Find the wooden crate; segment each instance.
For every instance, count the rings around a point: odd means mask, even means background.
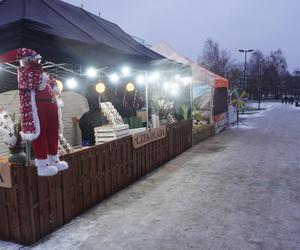
[[[167,126],[167,136],[163,138],[136,149],[132,147],[131,135],[126,137],[69,154],[63,157],[69,164],[69,169],[51,177],[39,177],[36,172],[36,168],[12,165],[12,175],[13,185],[12,189],[0,188],[0,239],[27,245],[32,244],[103,200],[170,160],[186,150],[192,146],[192,125],[190,121],[186,121]]]

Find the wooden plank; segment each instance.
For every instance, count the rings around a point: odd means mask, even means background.
[[[51,177],[42,177],[38,176],[37,180],[38,184],[38,196],[39,210],[40,222],[40,226],[41,236],[43,236],[50,232],[50,219],[51,221],[50,214],[50,201],[48,183],[48,178],[53,178]]]
[[[107,197],[111,195],[112,193],[112,185],[111,176],[112,172],[111,167],[111,144],[106,144],[104,148],[105,156],[105,169],[104,174],[105,172],[105,197]]]
[[[141,148],[138,148],[137,153],[137,178],[138,180],[141,176]]]
[[[124,187],[128,185],[129,183],[129,167],[128,150],[129,150],[128,147],[129,147],[128,143],[128,139],[125,139],[122,145],[122,156],[121,160],[122,172],[122,187]]]
[[[21,242],[22,238],[21,236],[21,232],[19,216],[19,206],[17,198],[17,186],[18,185],[14,184],[12,188],[10,189],[5,189],[7,204],[8,220],[9,224],[10,236],[11,239],[17,242]],[[12,173],[13,183],[15,183],[16,173],[14,166],[12,169]]]
[[[3,240],[9,240],[10,238],[9,222],[8,219],[7,202],[6,197],[5,190],[4,188],[0,188],[0,226],[0,238]]]
[[[131,141],[127,143],[128,147],[128,153],[127,151],[128,155],[128,184],[129,184],[133,183],[134,179],[133,181],[133,169],[134,165],[133,158],[133,153],[134,155],[133,148],[131,142]]]
[[[98,162],[97,166],[98,172],[97,184],[98,188],[98,202],[104,200],[106,194],[105,189],[106,189],[105,182],[106,175],[105,174],[105,163],[106,161],[105,156],[105,152],[102,145],[101,146],[98,150]]]
[[[18,206],[19,212],[20,221],[21,237],[22,241],[26,244],[30,244],[34,241],[32,231],[31,218],[29,206],[30,206],[29,201],[29,191],[27,183],[27,169],[22,166],[21,167],[17,166],[16,168],[15,166],[16,175],[16,179],[15,177],[16,182],[15,185],[17,185],[17,195],[19,207]]]
[[[94,149],[90,151],[90,171],[91,189],[91,205],[93,205],[97,204],[98,200],[98,185],[97,181],[99,177],[98,174],[98,165],[97,167],[98,161],[98,150]]]
[[[116,145],[117,149],[116,150],[116,176],[117,184],[116,182],[117,191],[121,190],[123,187],[123,176],[122,178],[123,173],[122,166],[124,163],[123,161],[122,163],[122,149],[124,141],[122,138]]]
[[[117,190],[117,165],[116,167],[117,161],[117,146],[115,142],[114,142],[112,143],[111,144],[111,148],[110,146],[111,152],[111,180],[112,190],[112,194],[116,192]]]
[[[52,231],[58,227],[57,224],[57,213],[56,194],[56,176],[55,176],[48,179],[49,200],[49,206],[50,212],[49,219],[50,227],[50,231]]]
[[[134,149],[133,152],[133,163],[132,178],[132,182],[136,181],[138,178],[138,149]]]
[[[119,145],[119,141],[113,143],[111,149],[112,155],[111,159],[112,163],[112,181],[113,193],[117,192],[119,190],[118,185],[118,159]]]
[[[91,197],[91,176],[90,157],[90,151],[86,151],[81,154],[82,173],[82,185],[83,197],[83,209],[85,210],[91,207],[92,206]]]
[[[40,221],[39,209],[38,196],[38,188],[37,175],[37,171],[36,167],[27,167],[27,182],[29,193],[30,215],[32,228],[33,240],[36,241],[41,238]]]
[[[146,146],[142,147],[141,156],[141,162],[142,172],[142,176],[145,176],[147,174],[146,163],[146,147],[144,147]]]
[[[83,182],[82,177],[83,179],[82,172],[82,164],[81,153],[83,152],[80,152],[80,154],[74,155],[72,162],[73,166],[73,174],[72,185],[74,188],[74,194],[75,210],[75,214],[77,215],[81,214],[84,210],[83,201]]]
[[[60,172],[59,174],[55,176],[55,188],[56,206],[56,228],[60,227],[64,222],[63,205],[63,197],[62,180],[62,173]]]
[[[63,201],[64,222],[65,223],[69,221],[77,215],[76,210],[76,203],[75,198],[76,196],[73,182],[74,170],[75,169],[74,164],[73,157],[69,157],[64,159],[69,163],[69,169],[67,170],[62,172],[62,181]]]

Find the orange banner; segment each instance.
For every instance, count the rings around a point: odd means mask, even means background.
[[[225,87],[228,88],[229,86],[229,81],[227,79],[223,78],[217,78],[215,81],[215,88],[221,88]]]

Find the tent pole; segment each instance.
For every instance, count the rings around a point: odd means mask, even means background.
[[[190,85],[189,83],[190,89],[190,105],[191,115],[192,123],[194,119],[193,108],[194,108],[193,103],[193,82],[194,81],[190,80]]]
[[[148,86],[149,84],[148,73],[146,70],[145,74],[146,82],[145,90],[146,106],[146,118],[147,116],[146,123],[146,127],[148,130],[149,126],[149,95],[148,97],[149,93]]]

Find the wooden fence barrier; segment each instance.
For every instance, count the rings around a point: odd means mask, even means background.
[[[168,161],[172,159],[192,146],[192,124],[189,120],[167,126],[167,136],[163,138],[136,149],[132,145],[131,136],[123,138],[66,155],[62,158],[69,163],[69,169],[51,177],[37,177],[36,167],[28,167],[12,165],[12,173],[13,185],[12,189],[0,188],[0,239],[14,242],[26,245],[30,245],[100,202]]]

